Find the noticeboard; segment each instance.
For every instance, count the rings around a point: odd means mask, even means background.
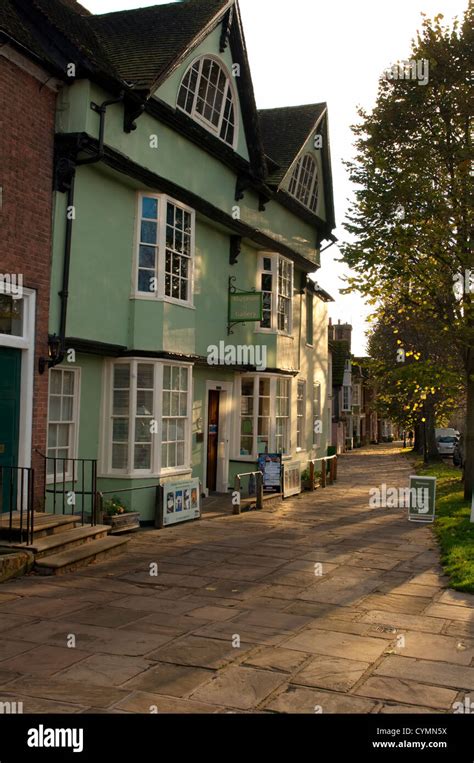
[[[410,476],[410,486],[408,516],[409,521],[430,523],[434,522],[435,517],[436,489],[436,477],[420,476]]]
[[[284,476],[283,497],[286,498],[301,493],[301,470],[300,461],[296,462],[284,463]]]
[[[164,527],[192,520],[199,519],[201,515],[199,478],[186,481],[162,485],[162,510],[163,518],[162,523]]]
[[[263,474],[263,489],[265,490],[281,492],[282,484],[282,477],[281,473],[282,469],[281,454],[261,454],[258,459],[258,468]]]
[[[238,293],[229,292],[229,323],[261,322],[263,315],[263,292],[236,292]]]

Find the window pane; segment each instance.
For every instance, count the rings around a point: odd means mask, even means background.
[[[135,423],[135,443],[150,443],[152,438],[151,429],[151,423],[152,419],[148,418],[136,418]]]
[[[128,451],[128,446],[124,444],[116,444],[114,443],[112,447],[112,469],[120,469],[124,470],[127,469]]]
[[[169,366],[164,366],[163,371],[163,385],[164,389],[169,390],[171,389],[171,367]]]
[[[128,419],[122,418],[124,419],[113,419],[113,429],[112,438],[114,442],[119,442],[124,443],[128,442],[129,432],[129,424]]]
[[[146,415],[153,416],[153,391],[143,391],[137,390],[137,415],[141,416]]]
[[[15,336],[23,336],[23,299],[13,299],[14,289],[19,288],[12,282],[10,283],[6,282],[4,290],[9,292],[6,294],[0,294],[0,334]]]
[[[147,197],[143,197],[142,202],[142,217],[146,219],[156,220],[158,216],[158,200],[155,198]]]
[[[49,417],[50,421],[61,421],[61,397],[57,396],[53,396],[55,397],[50,397],[49,404]]]
[[[49,389],[51,395],[56,394],[61,394],[61,385],[62,371],[56,370],[50,370],[50,385]]]
[[[157,244],[158,227],[156,222],[142,221],[141,226],[141,242],[147,244]]]
[[[113,414],[120,416],[128,415],[129,411],[129,391],[115,390],[113,394]]]
[[[154,366],[150,364],[138,364],[137,373],[137,389],[153,389],[154,385]]]
[[[62,421],[72,421],[73,417],[73,397],[63,397],[62,402]]]
[[[48,430],[48,445],[51,449],[57,446],[57,429],[58,429],[57,425],[51,425],[50,423]]]
[[[73,395],[74,391],[74,373],[70,371],[63,371],[63,394],[68,395]]]
[[[154,271],[155,267],[156,257],[156,248],[153,246],[147,246],[141,245],[139,249],[139,267],[147,269]]]
[[[113,385],[115,389],[129,389],[130,371],[130,364],[117,364],[114,368],[114,380]]]
[[[135,454],[134,461],[134,468],[138,470],[144,469],[149,470],[151,467],[151,445],[135,445],[134,454]]]

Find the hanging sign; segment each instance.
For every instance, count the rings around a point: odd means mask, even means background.
[[[229,323],[261,322],[263,317],[263,296],[262,292],[229,292]]]

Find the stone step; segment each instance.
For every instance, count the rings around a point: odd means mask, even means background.
[[[45,556],[35,561],[35,569],[39,574],[46,575],[60,575],[74,571],[89,564],[94,561],[101,561],[110,556],[116,555],[125,550],[125,546],[129,542],[130,538],[108,536],[97,540],[93,540],[76,547],[49,556]]]
[[[111,527],[104,525],[100,525],[94,526],[86,525],[44,536],[34,540],[32,544],[23,548],[34,553],[37,560],[45,556],[50,556],[93,541],[102,538],[106,537]]]
[[[36,539],[69,530],[81,524],[81,515],[57,515],[40,512],[35,512],[33,526],[33,535],[35,542]],[[14,512],[12,516],[12,533],[13,537],[20,536],[20,531],[21,523],[20,512]],[[0,515],[0,536],[10,534],[9,526],[10,522],[9,514]],[[23,516],[23,521],[22,525],[24,534],[26,531],[26,511]]]

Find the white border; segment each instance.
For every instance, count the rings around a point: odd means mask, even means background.
[[[46,440],[46,451],[45,455],[48,456],[49,418],[49,412],[51,372],[56,370],[65,371],[72,371],[74,375],[73,419],[74,433],[72,445],[72,459],[78,459],[79,445],[80,413],[81,407],[81,367],[77,365],[61,364],[52,368],[47,371],[48,375],[47,419]],[[72,482],[72,472],[68,471],[63,479],[56,478],[56,483],[63,484],[63,482]],[[50,475],[46,474],[46,484],[50,484],[54,482],[54,475]],[[76,483],[79,478],[79,474],[76,474]]]
[[[229,72],[227,66],[222,59],[214,54],[206,53],[202,53],[196,56],[186,69],[180,81],[176,97],[176,109],[185,114],[201,126],[208,132],[216,137],[225,145],[235,151],[238,145],[238,139],[240,131],[240,103],[238,96],[237,89],[233,81],[234,77]],[[213,60],[221,67],[225,74],[233,95],[235,123],[234,124],[234,139],[232,145],[220,137],[220,134],[225,106],[225,98],[223,101],[218,127],[214,129],[211,123],[196,112],[196,97],[198,88],[194,94],[192,111],[190,113],[178,105],[179,94],[185,77],[190,69],[194,66],[197,61],[201,61],[203,59],[209,59]],[[202,66],[200,66],[199,77],[197,83],[198,87],[202,71]]]
[[[23,317],[22,326],[23,332],[21,337],[2,334],[0,332],[0,346],[21,350],[20,411],[18,453],[18,466],[31,467],[32,435],[33,397],[35,370],[34,366],[35,358],[35,325],[36,291],[23,287]]]
[[[231,431],[231,416],[233,397],[234,384],[230,382],[206,380],[205,399],[204,432],[205,431],[203,457],[203,488],[207,496],[209,492],[207,485],[208,438],[209,394],[210,391],[217,391],[225,394],[220,396],[219,421],[219,436],[217,458],[217,466],[216,489],[216,493],[227,493],[229,485],[229,473],[230,453]],[[219,448],[222,441],[224,444],[224,457],[219,457]]]
[[[196,215],[195,210],[169,196],[141,190],[137,193],[133,264],[131,283],[131,299],[142,301],[165,302],[189,309],[194,309],[194,287],[196,240]],[[189,288],[188,293],[189,297],[187,301],[177,299],[165,295],[166,219],[168,202],[190,214],[192,231],[191,240],[191,255],[189,259],[189,265],[190,269],[188,281]],[[141,218],[141,202],[144,197],[157,199],[159,208],[157,221],[158,229],[158,238],[155,277],[157,281],[157,291],[148,293],[138,291],[138,274]]]

